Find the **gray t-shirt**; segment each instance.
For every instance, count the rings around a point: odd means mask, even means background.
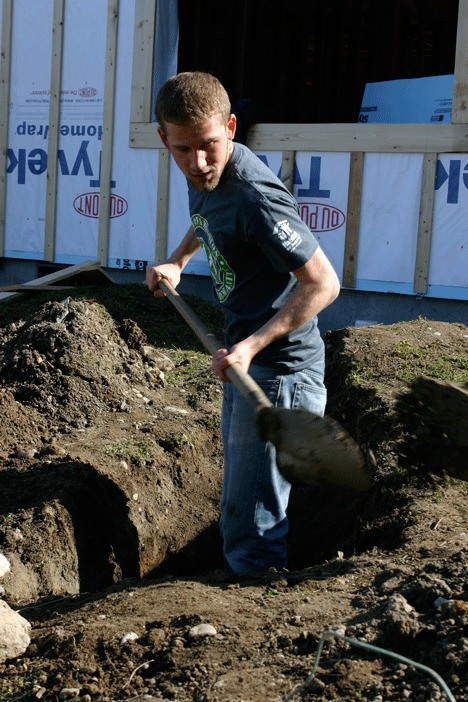
[[[278,311],[297,284],[293,271],[301,267],[311,258],[318,246],[316,239],[300,218],[296,201],[282,183],[262,161],[245,146],[235,142],[233,154],[222,175],[219,185],[210,193],[200,192],[189,184],[189,203],[192,225],[196,235],[208,258],[216,297],[224,312],[226,322],[224,331],[228,347],[242,340],[258,329]],[[295,331],[278,339],[255,356],[253,363],[269,366],[281,372],[293,372],[308,367],[323,356],[323,343],[314,318]]]

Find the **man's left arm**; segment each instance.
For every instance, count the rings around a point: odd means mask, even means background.
[[[338,296],[340,289],[339,279],[324,252],[319,246],[306,264],[293,272],[299,283],[282,308],[264,325],[254,333],[242,341],[233,346],[229,353],[226,349],[220,349],[213,359],[213,368],[218,377],[225,380],[223,369],[237,361],[247,373],[250,364],[255,355],[275,340],[295,330],[304,324],[333,302]]]

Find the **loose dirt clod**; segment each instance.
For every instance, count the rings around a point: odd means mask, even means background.
[[[462,397],[468,380],[468,334],[465,326],[421,320],[393,325],[344,329],[326,334],[328,410],[377,461],[370,491],[360,494],[327,488],[293,488],[289,513],[291,570],[248,577],[229,576],[223,572],[217,522],[223,468],[219,431],[221,393],[207,356],[166,300],[155,300],[141,285],[82,289],[65,300],[53,292],[0,306],[0,549],[12,566],[2,580],[5,600],[32,624],[31,643],[23,657],[0,665],[0,700],[162,700],[222,702],[279,702],[310,675],[320,635],[328,628],[398,653],[436,670],[445,679],[458,702],[468,701],[465,685],[468,672],[467,603],[467,483],[450,477],[462,435],[443,404],[423,416],[413,398],[422,381],[440,387],[439,401],[451,383]],[[396,702],[445,699],[435,681],[414,668],[350,646],[343,640],[326,640],[314,683],[297,698],[305,700]],[[190,300],[219,336],[219,315],[207,302]],[[430,422],[441,415],[441,439]],[[430,445],[428,453],[414,447]]]

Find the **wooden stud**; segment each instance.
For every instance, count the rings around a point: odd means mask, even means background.
[[[4,256],[5,243],[6,203],[7,178],[6,169],[6,161],[8,144],[10,92],[11,50],[12,18],[12,0],[3,0],[2,11],[1,51],[0,58],[0,256]]]
[[[294,188],[294,179],[295,157],[295,151],[282,151],[281,180],[287,189],[292,193]]]
[[[131,122],[143,123],[152,121],[151,109],[152,105],[153,59],[153,52],[155,37],[155,24],[157,0],[138,0],[135,4],[134,38],[132,72],[131,103]]]
[[[98,257],[103,266],[107,265],[109,245],[110,205],[113,152],[114,122],[116,82],[117,45],[119,0],[108,0],[108,14],[107,19],[105,77],[104,94],[103,125],[100,188],[99,222],[98,227]]]
[[[354,288],[356,285],[356,277],[358,254],[358,246],[363,177],[364,159],[364,152],[351,153],[348,194],[347,215],[343,267],[343,287]]]
[[[156,215],[155,250],[155,260],[161,260],[167,257],[168,240],[170,157],[158,135],[156,122],[152,122],[151,106],[152,102],[153,60],[155,36],[155,24],[157,5],[157,0],[142,0],[136,3],[135,12],[134,46],[133,51],[131,120],[130,139],[130,147],[137,146],[133,140],[134,125],[139,125],[140,129],[147,131],[146,142],[140,140],[138,148],[158,148],[157,210]]]
[[[64,12],[64,0],[54,0],[53,15],[51,68],[50,83],[49,122],[47,168],[45,223],[44,248],[44,260],[53,262],[55,257],[56,229],[57,192],[58,180],[58,152],[60,128],[61,83],[63,56],[63,34]]]
[[[433,215],[435,192],[435,182],[437,162],[437,154],[426,154],[424,158],[420,202],[417,245],[415,262],[414,283],[414,292],[417,294],[426,294],[428,289]]]
[[[158,168],[157,201],[156,231],[155,244],[155,261],[163,260],[167,257],[168,249],[168,230],[169,208],[169,190],[170,168],[170,153],[165,149],[161,149],[158,154]]]
[[[459,4],[456,47],[454,77],[454,89],[452,109],[452,124],[468,124],[468,0],[459,0]]]

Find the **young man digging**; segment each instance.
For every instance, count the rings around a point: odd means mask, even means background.
[[[180,281],[181,273],[195,252],[202,246],[209,261],[215,296],[225,315],[225,345],[213,355],[213,370],[224,385],[221,427],[224,452],[224,474],[220,524],[226,570],[238,573],[250,573],[287,567],[287,508],[291,486],[281,475],[276,465],[274,444],[260,440],[256,432],[254,412],[223,373],[227,366],[237,362],[259,384],[274,405],[290,408],[301,407],[323,417],[327,395],[324,383],[324,346],[317,325],[316,315],[338,297],[340,286],[336,273],[307,226],[301,221],[295,199],[267,166],[244,145],[234,142],[236,123],[226,90],[215,77],[203,72],[185,72],[170,78],[157,94],[156,113],[161,139],[187,180],[191,226],[179,245],[167,260],[148,266],[146,278],[149,289],[159,296],[158,283],[164,275],[175,288]]]

